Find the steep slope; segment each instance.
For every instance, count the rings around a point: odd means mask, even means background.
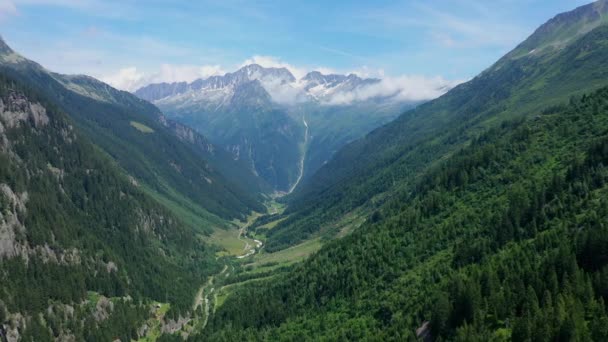
[[[601,25],[608,24],[608,18],[606,14],[608,11],[608,2],[601,0],[586,6],[582,6],[572,11],[560,14],[537,29],[532,36],[507,55],[507,59],[512,59],[521,57],[530,54],[540,55],[553,52],[560,49]]]
[[[608,339],[606,301],[608,297],[608,229],[605,218],[608,210],[608,87],[591,94],[571,99],[569,104],[531,111],[533,115],[506,122],[477,136],[466,146],[419,173],[408,190],[387,199],[362,227],[343,239],[334,241],[287,274],[240,286],[222,305],[199,340],[369,340],[373,341],[431,339],[463,341],[587,340],[602,341]]]
[[[606,11],[605,0],[574,11],[585,15],[561,15],[550,21],[514,50],[531,49],[526,56],[509,54],[471,81],[458,86],[440,98],[403,114],[395,121],[374,131],[364,138],[349,145],[342,150],[289,199],[290,206],[285,215],[290,217],[272,230],[267,247],[271,250],[285,247],[311,235],[356,208],[366,208],[370,210],[395,192],[408,191],[421,172],[468,142],[487,127],[492,127],[504,120],[531,115],[541,108],[562,102],[570,96],[590,91],[606,84],[608,73],[608,55],[607,51],[608,27],[602,24]],[[565,26],[579,27],[578,18],[595,18],[596,28],[585,33],[579,31],[563,44],[542,54],[536,54],[531,42],[538,41],[539,32],[546,36],[547,27],[553,27],[554,21],[562,22],[566,18],[571,18],[570,22],[558,26],[562,32]]]
[[[126,92],[119,91],[101,82],[86,76],[68,76],[51,73],[35,63],[25,59],[14,52],[2,42],[0,52],[0,68],[13,77],[21,80],[50,98],[56,99],[57,103],[89,138],[113,158],[139,182],[170,201],[183,203],[189,202],[223,218],[244,218],[250,210],[264,210],[260,203],[260,193],[267,190],[261,181],[239,162],[235,162],[228,153],[214,146],[190,129],[166,119],[156,107]]]
[[[298,80],[285,68],[265,68],[253,63],[227,75],[197,80],[191,83],[153,84],[137,90],[135,94],[156,104],[170,117],[192,127],[233,153],[235,159],[246,161],[253,170],[280,192],[288,192],[296,186],[299,180],[307,178],[332,157],[334,153],[347,143],[361,137],[371,130],[393,119],[406,108],[410,108],[416,104],[395,99],[395,94],[380,96],[365,95],[373,92],[368,88],[380,84],[380,79],[363,79],[355,75],[325,75],[318,72],[312,72]]]
[[[199,233],[190,229],[179,219],[146,194],[110,159],[84,137],[71,120],[45,97],[27,89],[0,73],[0,336],[5,340],[47,341],[56,338],[62,340],[104,340],[137,338],[139,328],[149,319],[152,300],[171,303],[172,310],[169,316],[175,317],[189,313],[196,289],[206,276],[219,270],[213,250],[196,238]]]

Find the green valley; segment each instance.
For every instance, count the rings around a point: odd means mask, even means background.
[[[210,3],[157,1],[147,5],[109,0],[105,2],[35,1],[0,2],[0,26],[19,42],[14,45],[63,72],[83,70],[101,78],[53,72],[24,57],[0,40],[0,342],[40,341],[608,341],[608,0],[599,0],[557,15],[539,27],[548,12],[573,6],[567,0],[492,2],[481,1],[319,2]]]

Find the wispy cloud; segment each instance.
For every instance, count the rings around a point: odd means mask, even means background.
[[[506,23],[493,15],[491,11],[484,6],[480,2],[472,1],[468,3],[474,11],[470,12],[472,14],[465,16],[460,16],[420,3],[414,6],[421,12],[426,14],[428,19],[423,25],[431,30],[431,35],[437,38],[438,42],[454,47],[467,47],[483,45],[498,46],[512,46],[523,38],[528,31],[516,26]]]
[[[14,3],[21,5],[21,4],[26,5],[42,5],[62,7],[73,8],[88,8],[99,4],[99,1],[89,0],[10,0]]]
[[[0,0],[0,20],[3,20],[18,13],[17,8],[14,3],[9,0]]]
[[[490,4],[486,1],[478,0],[455,0],[461,10],[457,12],[444,10],[432,3],[418,1],[394,4],[389,6],[376,8],[370,11],[361,12],[352,14],[356,19],[357,25],[347,26],[347,30],[352,30],[367,34],[374,34],[399,40],[399,36],[411,37],[412,30],[420,30],[435,42],[448,47],[511,46],[527,35],[527,28],[512,24],[511,18],[504,18],[500,16],[500,12],[490,8]]]
[[[125,20],[131,20],[137,16],[138,12],[132,3],[123,1],[117,2],[118,1],[88,0],[0,0],[10,3],[16,8],[28,6],[31,7],[41,7],[39,6],[53,7],[72,10],[84,13],[88,16],[96,17],[117,18]]]
[[[409,102],[427,100],[440,96],[463,80],[447,80],[441,77],[429,77],[418,75],[387,76],[383,70],[364,67],[348,71],[337,71],[330,68],[297,66],[271,56],[254,56],[231,68],[225,68],[219,65],[178,65],[164,64],[155,72],[145,72],[133,66],[119,69],[118,71],[102,76],[101,80],[123,90],[134,91],[148,84],[166,82],[191,82],[196,79],[225,74],[227,70],[233,71],[243,66],[255,63],[264,67],[287,68],[297,79],[296,83],[284,84],[281,80],[265,79],[261,80],[262,84],[276,102],[283,104],[293,104],[308,101],[309,97],[304,89],[305,84],[301,79],[305,74],[311,71],[319,71],[324,74],[336,73],[345,74],[353,73],[363,78],[380,78],[379,82],[350,89],[331,91],[319,98],[320,104],[342,106],[381,97],[392,101]]]
[[[29,37],[18,42],[18,52],[37,61],[50,70],[70,74],[87,74],[99,78],[110,77],[122,89],[127,89],[132,79],[138,75],[149,74],[160,75],[156,77],[151,77],[150,80],[167,79],[169,80],[187,78],[190,73],[195,78],[209,73],[194,72],[195,68],[192,63],[158,63],[158,61],[185,60],[194,60],[198,58],[198,53],[188,47],[158,39],[147,35],[137,35],[119,34],[94,26],[90,26],[63,36],[58,40],[44,41],[37,37]],[[129,72],[131,66],[137,66],[137,73]],[[125,81],[117,81],[122,77]],[[11,40],[9,36],[9,45]]]
[[[167,83],[180,82],[191,82],[200,78],[207,78],[211,76],[226,74],[220,65],[204,65],[200,66],[188,65],[179,65],[163,64],[158,71],[148,73],[143,71],[139,70],[134,66],[122,68],[117,71],[100,77],[101,80],[119,89],[130,91],[134,91],[149,84],[167,82]]]

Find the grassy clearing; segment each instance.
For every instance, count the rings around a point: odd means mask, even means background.
[[[252,224],[261,214],[257,213],[253,213],[248,218],[247,222],[243,223],[236,220],[232,222],[233,226],[239,227],[236,229],[231,228],[225,229],[216,229],[209,239],[210,243],[220,246],[223,250],[218,252],[218,256],[240,256],[246,253],[249,249],[246,245],[252,246],[256,245],[255,241],[245,236],[245,234],[241,234],[241,231],[245,232],[248,226]]]
[[[271,215],[278,214],[282,214],[286,208],[284,204],[280,203],[277,202],[273,200],[274,201],[270,201],[267,206],[268,210],[268,213]]]
[[[210,237],[208,241],[213,244],[220,246],[224,250],[218,252],[218,256],[238,256],[244,254],[244,249],[246,245],[245,240],[240,240],[238,237],[239,233],[239,229],[217,229]]]
[[[221,292],[218,293],[215,304],[215,310],[222,306],[225,301],[230,293],[230,291],[225,289],[222,289]]]
[[[249,215],[246,222],[245,223],[235,220],[234,219],[233,223],[240,226],[241,228],[250,226],[256,219],[263,215],[263,214],[255,212],[253,212],[253,213]]]
[[[130,125],[139,131],[143,133],[148,134],[153,133],[154,131],[153,129],[139,122],[134,121],[130,121]]]
[[[274,228],[280,223],[288,218],[289,217],[283,217],[283,218],[273,221],[270,222],[264,225],[257,227],[257,229],[261,229],[270,230]]]
[[[316,238],[295,246],[273,253],[266,253],[262,252],[254,256],[254,262],[250,265],[256,267],[256,271],[261,271],[262,268],[268,269],[287,265],[304,260],[313,253],[320,249],[322,245],[320,238]],[[273,266],[264,266],[268,264]]]

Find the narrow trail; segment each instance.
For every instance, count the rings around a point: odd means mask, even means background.
[[[288,194],[292,193],[300,182],[303,177],[305,159],[306,155],[306,146],[308,142],[309,131],[309,127],[307,122],[305,119],[305,115],[303,115],[302,118],[303,123],[305,127],[304,143],[304,147],[302,152],[302,156],[299,165],[299,175],[296,181],[292,186],[287,194]]]

